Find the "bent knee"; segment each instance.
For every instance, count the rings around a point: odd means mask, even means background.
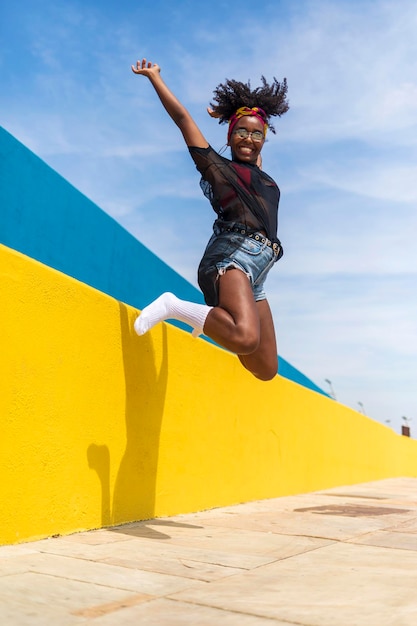
[[[237,348],[236,353],[244,355],[249,355],[256,351],[259,346],[260,338],[258,333],[246,332],[240,335],[236,340],[237,344]]]
[[[273,379],[277,375],[278,371],[278,363],[277,359],[272,359],[267,362],[262,363],[261,365],[252,372],[255,377],[263,381],[269,381]]]
[[[253,375],[260,380],[266,382],[271,380],[277,375],[277,371],[275,370],[264,370],[266,371],[258,372],[253,372]]]

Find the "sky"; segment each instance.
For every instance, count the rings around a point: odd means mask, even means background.
[[[199,178],[179,132],[162,108],[148,80],[131,72],[130,65],[143,57],[159,64],[165,81],[193,115],[208,141],[219,151],[226,142],[226,129],[206,114],[215,87],[227,77],[258,85],[263,74],[268,80],[287,78],[290,111],[275,122],[276,135],[269,133],[263,152],[263,168],[280,186],[279,235],[286,252],[267,279],[267,292],[276,327],[279,354],[339,401],[398,432],[405,423],[417,434],[417,107],[417,4],[414,0],[274,0],[256,3],[245,0],[155,0],[146,3],[141,0],[18,0],[0,3],[0,124],[67,179],[180,274],[196,286],[196,270],[215,216],[199,187]]]

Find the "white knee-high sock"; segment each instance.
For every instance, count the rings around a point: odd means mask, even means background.
[[[181,300],[171,293],[168,292],[163,294],[148,306],[144,308],[134,324],[135,331],[139,335],[143,335],[158,323],[167,319],[175,319],[186,323],[193,327],[192,335],[195,337],[203,333],[204,324],[207,316],[212,307],[187,301]]]

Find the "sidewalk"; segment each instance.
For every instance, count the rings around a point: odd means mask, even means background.
[[[205,512],[155,520],[13,546],[0,546],[0,624],[7,626],[59,626],[85,624],[97,626],[142,625],[169,626],[204,625],[269,626],[415,626],[417,622],[417,479],[401,478],[228,507]]]

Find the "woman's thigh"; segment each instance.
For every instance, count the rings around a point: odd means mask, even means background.
[[[259,329],[258,307],[255,301],[251,285],[250,280],[243,270],[234,268],[230,268],[218,278],[219,286],[219,302],[218,306],[228,311],[236,324],[240,324],[249,325]]]
[[[250,354],[242,355],[238,355],[245,368],[262,380],[269,380],[276,376],[278,368],[277,346],[274,325],[272,316],[268,301],[266,299],[256,302],[256,305],[260,328],[260,338],[258,348]]]
[[[206,319],[204,327],[204,333],[227,349],[237,354],[250,354],[258,348],[260,337],[260,326],[258,308],[255,302],[249,279],[243,271],[234,268],[228,270],[219,277],[219,304],[211,310]]]

